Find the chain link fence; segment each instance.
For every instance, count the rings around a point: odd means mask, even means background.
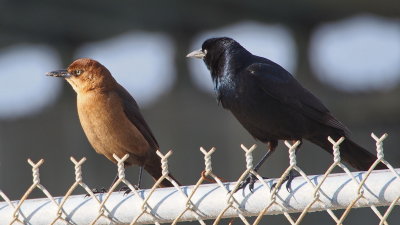
[[[43,159],[35,163],[29,159],[28,163],[32,166],[33,183],[19,201],[11,201],[0,188],[0,224],[135,224],[159,224],[163,223],[176,224],[183,221],[197,221],[201,224],[219,224],[223,218],[235,218],[243,224],[262,224],[268,222],[268,215],[284,214],[289,224],[302,224],[305,216],[309,213],[317,211],[326,211],[334,223],[340,225],[345,223],[346,218],[352,209],[368,206],[377,217],[380,225],[388,224],[388,217],[396,205],[400,204],[400,169],[395,169],[384,159],[383,142],[388,134],[378,137],[372,134],[372,138],[376,141],[377,160],[368,171],[352,173],[341,161],[340,154],[340,145],[344,138],[337,140],[328,139],[332,143],[333,155],[333,161],[324,174],[308,176],[301,168],[297,166],[295,151],[300,142],[293,143],[285,142],[289,150],[289,166],[279,179],[263,179],[258,173],[253,170],[253,161],[252,152],[256,149],[256,145],[249,147],[241,145],[245,155],[246,165],[246,170],[241,174],[236,182],[224,182],[213,172],[211,161],[215,148],[209,150],[199,148],[204,155],[205,169],[195,185],[189,186],[180,186],[168,176],[168,159],[172,154],[172,150],[164,155],[160,152],[156,152],[161,157],[163,175],[149,190],[137,190],[125,177],[124,162],[128,156],[121,158],[114,156],[117,161],[119,178],[106,194],[94,194],[82,178],[82,166],[86,159],[75,160],[72,156],[71,160],[75,167],[75,181],[63,197],[53,197],[40,181],[39,167],[44,163]],[[237,191],[239,186],[251,173],[259,179],[255,184],[253,193],[247,188]],[[280,188],[291,170],[297,171],[299,175],[292,182],[290,192],[284,188]],[[47,197],[40,199],[29,199],[30,194],[37,188]],[[156,188],[163,179],[167,179],[175,186],[170,188]],[[131,193],[115,192],[118,186],[123,183],[131,189]],[[389,169],[385,170],[373,171],[374,167],[380,162],[384,163]],[[88,195],[72,195],[77,188],[82,188]],[[342,169],[343,173],[331,173],[336,166]]]

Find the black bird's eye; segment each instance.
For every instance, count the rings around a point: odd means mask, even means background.
[[[80,70],[76,70],[75,73],[77,75],[79,75],[84,71]]]

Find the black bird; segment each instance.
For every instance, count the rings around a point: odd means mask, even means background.
[[[332,144],[327,140],[328,135],[335,140],[345,136],[345,140],[340,146],[341,157],[353,167],[359,170],[368,170],[377,158],[369,152],[349,139],[349,131],[341,122],[337,120],[318,98],[305,88],[287,71],[279,65],[268,59],[254,55],[241,46],[237,41],[227,37],[209,39],[204,42],[201,49],[188,54],[187,57],[203,59],[211,74],[217,94],[217,100],[226,109],[230,110],[247,131],[256,139],[267,144],[269,149],[261,161],[254,169],[257,170],[269,155],[274,151],[278,144],[278,140],[288,140],[292,141],[306,139],[319,146],[332,155]],[[252,190],[255,178],[251,177],[243,184],[242,189],[248,182]],[[386,169],[385,165],[380,162],[375,169]],[[292,174],[286,186],[289,188]]]

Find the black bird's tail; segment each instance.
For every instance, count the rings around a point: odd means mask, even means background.
[[[368,170],[373,163],[377,160],[377,157],[368,151],[351,140],[347,138],[340,144],[340,155],[342,159],[348,163],[353,167],[358,170],[364,171]],[[333,148],[332,144],[328,141],[327,137],[313,137],[308,140],[321,147],[329,153],[333,155]],[[383,163],[379,163],[374,169],[388,169]],[[339,139],[339,137],[331,137],[335,140]]]

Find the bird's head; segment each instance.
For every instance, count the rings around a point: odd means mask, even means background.
[[[87,58],[76,59],[72,64],[70,64],[66,70],[58,70],[46,73],[46,75],[56,77],[61,77],[66,79],[77,93],[84,91],[92,90],[98,88],[107,88],[107,81],[111,81],[112,84],[114,80],[111,75],[107,68],[95,60]]]
[[[198,50],[196,50],[188,54],[187,57],[194,58],[203,59],[207,66],[211,65],[214,61],[218,61],[221,56],[228,50],[235,46],[235,44],[239,44],[237,42],[230,38],[226,37],[221,37],[219,38],[212,38],[208,39],[202,44],[202,48]]]
[[[188,54],[187,57],[194,58],[203,59],[203,60],[207,67],[210,71],[213,78],[220,76],[224,69],[226,69],[227,64],[237,57],[244,55],[251,54],[247,50],[243,48],[240,44],[231,38],[227,37],[221,37],[217,38],[212,38],[208,39],[202,44],[202,48],[194,51]]]

